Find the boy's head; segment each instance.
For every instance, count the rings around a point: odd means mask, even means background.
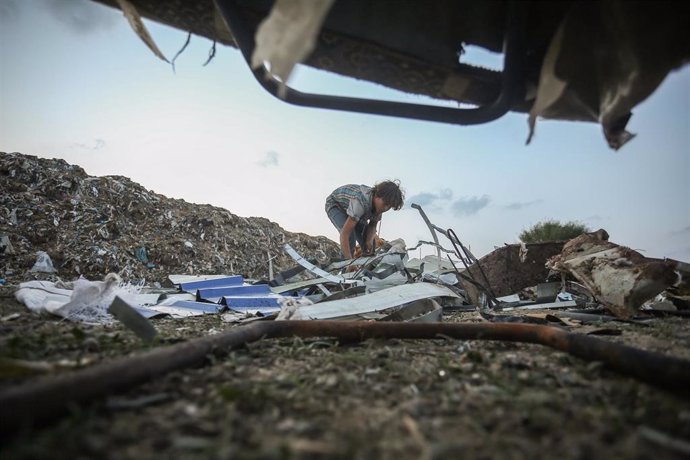
[[[377,212],[381,213],[391,209],[398,210],[402,208],[404,203],[404,193],[400,186],[399,181],[395,180],[396,181],[384,181],[377,184],[373,187],[372,192]]]

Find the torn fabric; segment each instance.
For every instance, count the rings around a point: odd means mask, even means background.
[[[536,98],[529,115],[528,145],[534,134],[537,117],[566,120],[598,122],[602,125],[605,138],[612,149],[617,150],[635,136],[626,129],[633,108],[653,93],[671,71],[682,66],[686,61],[688,39],[687,20],[664,3],[608,1],[604,2],[577,2],[562,21],[550,43],[542,63]],[[663,28],[664,34],[652,32]]]
[[[280,97],[284,97],[285,85],[295,65],[303,60],[313,51],[319,31],[324,20],[333,3],[333,0],[277,0],[274,5],[269,15],[260,25],[256,34],[256,46],[252,55],[251,62],[252,68],[257,68],[267,63],[267,71],[281,81]]]
[[[133,30],[139,37],[157,57],[168,63],[170,62],[160,50],[151,36],[143,22],[141,17],[134,5],[127,0],[116,0],[120,8],[123,12]]]

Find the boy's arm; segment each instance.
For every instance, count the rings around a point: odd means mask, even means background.
[[[367,247],[366,250],[371,253],[374,251],[374,239],[376,235],[376,227],[379,221],[370,221],[367,225],[365,233],[365,239]]]
[[[346,259],[352,259],[352,247],[350,249],[349,238],[357,223],[353,218],[348,216],[340,232],[340,242],[341,248],[343,255]]]

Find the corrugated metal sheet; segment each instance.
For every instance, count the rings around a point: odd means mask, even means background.
[[[331,319],[381,311],[390,308],[426,298],[445,297],[458,298],[457,294],[443,285],[421,282],[392,287],[359,297],[317,303],[317,304],[299,307],[298,311],[301,317],[307,319]]]
[[[255,314],[268,315],[279,312],[282,309],[279,302],[280,296],[274,297],[267,297],[235,297],[233,298],[223,297],[222,302],[226,305],[229,310],[241,313],[250,314]]]
[[[184,301],[180,300],[170,305],[158,305],[147,307],[150,309],[162,313],[170,314],[173,318],[180,318],[194,316],[198,316],[206,314],[217,314],[224,310],[224,306],[218,304],[203,302]]]
[[[217,287],[234,286],[242,285],[244,282],[244,278],[239,275],[233,275],[220,278],[211,279],[181,283],[179,284],[180,290],[187,292],[194,293],[199,289],[205,289]]]
[[[271,294],[260,296],[223,296],[221,302],[224,305],[231,309],[243,308],[270,307],[276,307],[279,311],[280,307],[280,300],[284,298],[282,295]]]
[[[265,295],[271,293],[270,287],[266,284],[258,284],[256,285],[246,285],[228,286],[205,288],[197,290],[197,301],[202,300],[209,300],[219,298],[225,296],[246,296]]]

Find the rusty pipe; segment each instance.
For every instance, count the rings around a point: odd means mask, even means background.
[[[690,361],[643,350],[585,335],[568,332],[561,329],[543,325],[503,323],[479,324],[449,323],[407,323],[320,321],[269,321],[233,328],[223,333],[156,349],[87,368],[22,384],[0,392],[0,436],[4,436],[18,429],[27,428],[47,422],[66,412],[70,405],[87,402],[101,395],[125,390],[141,383],[175,370],[202,365],[210,354],[222,354],[235,347],[265,338],[308,337],[332,337],[348,341],[359,341],[371,338],[426,339],[448,337],[463,340],[492,340],[531,343],[547,346],[585,360],[601,361],[607,368],[659,387],[682,392],[690,387]]]

